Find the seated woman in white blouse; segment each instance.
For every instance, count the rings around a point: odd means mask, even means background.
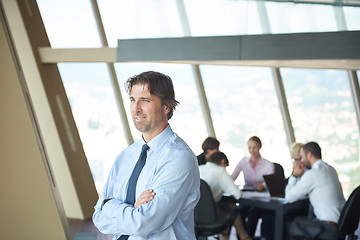
[[[204,180],[208,184],[210,188],[215,202],[219,203],[221,199],[223,194],[227,194],[232,196],[236,199],[239,199],[241,196],[241,190],[234,183],[232,179],[225,169],[228,165],[228,160],[225,154],[221,152],[216,152],[211,154],[207,161],[205,165],[200,165],[199,168],[200,174],[200,178]],[[238,234],[242,240],[249,240],[251,239],[248,235],[243,226],[241,216],[238,212],[235,220],[234,225]],[[218,205],[219,211],[234,211],[236,207],[235,203],[228,203],[227,209],[223,208]],[[220,237],[221,240],[225,240],[229,239],[228,234],[221,234]],[[224,232],[229,232],[229,228],[228,231]]]

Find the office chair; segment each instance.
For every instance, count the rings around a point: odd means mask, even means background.
[[[358,186],[351,194],[342,210],[338,223],[338,231],[340,238],[341,239],[345,239],[346,236],[348,236],[347,239],[354,240],[352,239],[356,239],[359,237],[354,234],[357,228],[359,223],[360,213],[360,186]]]
[[[208,239],[207,237],[222,233],[227,227],[231,226],[234,217],[233,214],[228,214],[225,216],[221,211],[217,211],[217,207],[212,195],[211,190],[207,183],[204,180],[200,179],[200,190],[201,194],[200,199],[196,207],[194,212],[195,218],[195,233],[198,240]]]
[[[281,174],[283,177],[285,181],[285,179],[284,170],[282,166],[283,165],[281,165],[277,163],[273,162],[274,166],[274,173],[279,174]]]
[[[346,202],[341,212],[337,227],[338,235],[339,236],[334,236],[333,240],[334,239],[343,240],[346,238],[348,240],[354,240],[358,238],[355,234],[354,234],[357,228],[359,223],[360,213],[360,186],[358,186],[351,194],[349,198]],[[322,239],[321,236],[321,232],[320,231],[319,236],[311,239]]]

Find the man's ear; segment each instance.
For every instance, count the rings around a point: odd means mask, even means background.
[[[224,157],[221,161],[221,165],[225,167],[226,166]]]
[[[170,111],[171,109],[169,106],[165,105],[164,106],[164,111],[167,115]]]

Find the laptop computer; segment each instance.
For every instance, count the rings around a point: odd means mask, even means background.
[[[285,188],[286,186],[284,177],[280,174],[274,173],[276,174],[263,175],[265,182],[269,191],[270,195],[272,198],[284,200],[285,196]]]
[[[255,191],[255,188],[252,186],[242,186],[244,187],[240,188],[243,192],[246,191]]]

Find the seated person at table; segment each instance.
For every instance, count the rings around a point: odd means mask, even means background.
[[[239,199],[241,196],[241,190],[234,183],[232,179],[225,169],[228,165],[228,160],[225,154],[221,152],[216,152],[211,154],[206,164],[199,166],[200,178],[204,180],[209,186],[213,195],[214,201],[218,203],[218,209],[221,211],[225,211],[229,212],[236,211],[236,207],[235,203],[229,203],[219,204],[223,194],[232,195],[235,199]],[[235,217],[234,225],[238,234],[242,240],[249,240],[250,238],[244,228],[242,222],[241,215],[237,212],[236,219]],[[229,239],[230,227],[224,233],[220,235],[220,240],[225,240]]]
[[[220,143],[217,139],[212,137],[209,137],[205,139],[202,145],[202,147],[203,153],[197,156],[198,164],[201,165],[205,164],[208,158],[212,153],[217,152],[219,151],[219,147]]]
[[[262,218],[261,231],[261,236],[265,238],[267,240],[274,240],[274,236],[275,220],[274,212],[269,210],[267,211],[263,211],[261,218]],[[296,142],[291,145],[290,154],[294,165],[297,162],[301,161],[301,158],[300,151],[303,145],[302,143],[296,143]],[[298,209],[294,211],[290,211],[287,215],[287,220],[291,221],[292,220],[293,220],[295,216],[306,215],[307,213],[307,209]],[[290,177],[286,179],[286,185],[288,181],[288,180]]]
[[[263,191],[265,188],[265,183],[263,177],[263,175],[273,174],[275,170],[274,169],[274,164],[268,160],[264,159],[260,154],[260,150],[262,146],[261,140],[257,136],[253,136],[247,141],[250,157],[245,157],[239,161],[235,169],[231,175],[234,181],[235,181],[242,170],[244,174],[245,188],[253,187],[256,191]],[[241,207],[240,210],[244,218],[247,216],[247,231],[252,238],[254,236],[258,220],[261,216],[263,210],[257,208]],[[245,222],[245,219],[242,220]]]
[[[292,160],[294,166],[296,163],[301,161],[301,157],[300,153],[301,149],[302,148],[304,144],[295,142],[296,143],[293,143],[291,147],[290,153]],[[286,179],[286,183],[287,183],[290,177]],[[298,181],[298,178],[297,179]]]
[[[301,149],[302,148],[304,144],[297,142],[296,142],[292,144],[290,152],[291,157],[293,161],[293,163],[301,161],[301,157],[300,153]]]
[[[274,172],[274,164],[268,160],[264,159],[260,154],[260,150],[262,146],[261,140],[257,136],[253,136],[247,141],[248,149],[251,157],[245,157],[241,159],[235,168],[231,176],[235,181],[242,170],[244,174],[245,187],[253,187],[256,191],[261,191],[265,189],[265,182],[262,175],[273,174]]]
[[[313,142],[309,142],[302,147],[300,152],[301,158],[293,167],[293,171],[285,190],[285,196],[287,201],[292,202],[296,201],[307,196],[309,197],[310,202],[313,207],[316,218],[303,217],[299,217],[289,224],[288,231],[289,236],[304,236],[304,234],[299,228],[297,222],[305,222],[310,224],[310,226],[320,226],[316,229],[325,229],[318,238],[321,239],[336,239],[337,233],[337,223],[339,219],[341,211],[345,203],[345,201],[336,170],[322,160],[321,149],[317,143]],[[295,180],[297,176],[299,179]]]

